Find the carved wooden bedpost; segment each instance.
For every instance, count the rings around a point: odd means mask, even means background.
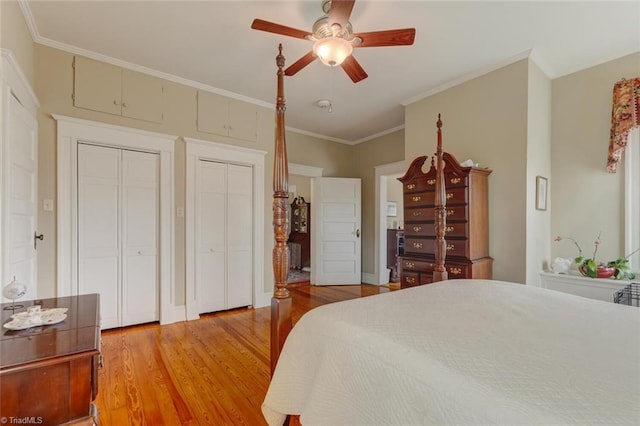
[[[274,292],[271,302],[271,375],[275,371],[275,367],[285,340],[292,327],[291,312],[292,301],[289,292],[286,287],[286,283],[289,266],[288,249],[287,244],[289,225],[288,178],[288,165],[285,134],[285,105],[283,80],[285,59],[282,53],[282,45],[280,44],[276,63],[278,68],[277,79],[276,123],[273,180],[273,220],[275,244],[273,250]]]
[[[442,123],[440,117],[438,113],[437,128],[436,176],[435,191],[435,207],[436,231],[435,252],[436,262],[433,274],[433,282],[448,280],[448,274],[444,265],[446,256],[446,242],[445,238],[446,220],[446,192],[444,174],[444,166],[442,146],[442,135],[441,131]]]

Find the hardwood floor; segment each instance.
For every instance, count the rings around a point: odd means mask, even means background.
[[[202,424],[225,425],[265,425],[260,408],[270,380],[269,364],[269,307],[256,309],[248,308],[204,315],[198,320],[162,326],[152,324],[102,331],[103,366],[99,372],[99,391],[96,400],[101,425],[198,425]],[[386,292],[387,288],[369,285],[339,286],[310,286],[307,282],[289,285],[292,294],[294,323],[308,310],[324,304]]]

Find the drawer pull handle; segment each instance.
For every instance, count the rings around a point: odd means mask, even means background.
[[[453,267],[449,269],[450,273],[454,275],[460,275],[462,272],[461,268]]]
[[[434,179],[429,179],[428,181],[427,179],[427,184],[430,185],[434,185],[436,182],[436,180]]]
[[[422,212],[420,211],[415,211],[417,212],[413,212],[412,214],[414,217],[421,216],[422,214]]]
[[[449,181],[453,184],[457,184],[460,183],[461,179],[457,177],[455,178],[453,178]]]
[[[448,200],[453,198],[454,196],[454,194],[452,193],[447,193],[446,195],[446,199]]]
[[[447,244],[446,251],[450,251],[454,250],[455,246],[454,244]]]
[[[413,269],[415,266],[416,265],[412,262],[406,262],[405,266],[409,269]]]
[[[414,248],[418,248],[418,249],[423,247],[423,244],[419,242],[414,242],[413,245]]]
[[[413,196],[412,199],[414,202],[419,202],[417,201],[421,200],[421,196]]]
[[[447,210],[447,216],[452,216],[454,214],[454,210]]]
[[[420,232],[422,228],[421,226],[414,226],[413,229],[414,232]]]
[[[417,186],[414,184],[409,184],[406,186],[407,190],[409,190],[413,189]]]
[[[453,232],[455,228],[453,227],[455,226],[447,226],[446,228],[446,232]]]
[[[411,284],[415,284],[416,280],[414,277],[406,277],[406,282]]]

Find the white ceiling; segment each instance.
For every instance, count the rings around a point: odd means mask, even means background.
[[[285,96],[287,100],[286,126],[347,143],[355,143],[404,125],[403,104],[443,87],[524,57],[533,50],[533,59],[552,79],[640,50],[640,1],[613,2],[609,1],[533,2],[510,1],[486,2],[383,1],[357,0],[350,20],[356,33],[398,28],[416,27],[414,46],[363,48],[354,50],[354,55],[370,76],[355,85],[340,68],[330,68],[315,61],[294,76],[285,78]],[[295,1],[28,1],[22,5],[36,42],[129,67],[141,66],[163,77],[243,98],[264,105],[275,104],[277,44],[283,43],[287,67],[311,49],[311,42],[250,29],[252,19],[259,18],[307,31],[322,13],[320,0]],[[331,99],[333,108],[332,114],[314,105],[318,99]]]

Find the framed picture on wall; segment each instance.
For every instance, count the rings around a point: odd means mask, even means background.
[[[397,215],[397,206],[396,202],[388,202],[387,205],[387,217],[396,217]]]
[[[547,188],[548,182],[547,178],[540,176],[536,176],[536,210],[547,210]]]

